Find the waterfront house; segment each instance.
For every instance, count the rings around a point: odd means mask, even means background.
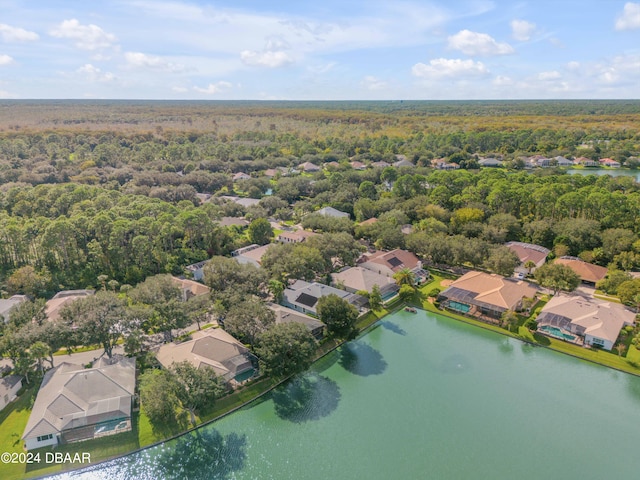
[[[328,206],[321,209],[316,212],[317,213],[326,216],[336,218],[348,218],[350,217],[349,213],[343,212],[336,209],[332,207]]]
[[[0,299],[0,316],[4,319],[4,323],[8,323],[10,316],[11,309],[16,306],[23,302],[29,299],[24,295],[14,295],[7,299]]]
[[[379,287],[382,296],[387,298],[394,295],[400,288],[392,278],[362,267],[358,266],[346,268],[338,273],[331,274],[332,284],[337,287],[343,288],[348,291],[354,293],[361,291],[366,291],[370,293],[375,285]]]
[[[46,302],[45,307],[45,315],[49,321],[56,321],[60,316],[61,309],[65,306],[79,299],[95,294],[95,290],[67,290],[59,292]]]
[[[605,158],[599,160],[600,165],[611,168],[620,168],[621,166],[622,165],[618,162],[610,158]]]
[[[599,281],[605,278],[607,272],[607,268],[582,261],[582,260],[576,257],[564,256],[555,260],[555,263],[565,265],[572,269],[580,278],[582,282],[593,287]]]
[[[584,344],[610,350],[615,343],[623,327],[633,325],[635,320],[635,313],[621,305],[597,299],[574,295],[566,295],[562,294],[554,297],[545,305],[536,319],[540,333],[574,343]]]
[[[504,245],[515,253],[520,261],[520,265],[516,268],[516,272],[528,274],[533,272],[545,263],[546,259],[550,252],[550,250],[541,246],[533,244],[521,242],[509,242]],[[529,261],[533,262],[536,265],[530,269],[524,266]]]
[[[469,315],[474,316],[494,322],[500,318],[505,311],[521,311],[523,298],[534,298],[538,291],[527,282],[503,277],[499,275],[475,271],[470,271],[455,281],[437,297],[442,307]]]
[[[131,413],[135,388],[135,358],[114,355],[111,359],[102,357],[90,368],[64,362],[49,371],[45,374],[22,438],[27,450],[54,445],[101,437],[131,430]]]
[[[282,304],[299,312],[317,315],[317,302],[322,297],[334,294],[360,309],[368,301],[362,296],[342,290],[326,285],[315,282],[311,283],[302,280],[298,280],[284,290]]]
[[[422,268],[422,263],[414,253],[405,250],[397,249],[388,252],[382,251],[376,251],[372,253],[365,253],[357,261],[358,266],[372,271],[384,276],[392,278],[394,274],[403,269],[408,269],[415,275],[416,283],[420,283],[429,277],[429,273]]]
[[[241,383],[252,376],[255,372],[256,364],[255,359],[247,347],[221,328],[210,328],[205,330],[197,331],[191,334],[191,340],[179,343],[174,342],[163,345],[159,348],[156,355],[159,362],[163,367],[168,368],[174,363],[187,361],[197,368],[211,368],[218,376],[222,377],[231,386]]]
[[[269,303],[267,305],[275,314],[275,324],[290,323],[302,323],[318,341],[322,339],[324,335],[325,324],[319,320],[311,317],[305,314],[277,304]]]
[[[4,409],[10,402],[14,400],[17,396],[18,391],[22,388],[23,377],[16,375],[8,375],[8,376],[0,378],[0,411]]]
[[[561,167],[570,167],[574,166],[574,162],[562,156],[556,156],[555,158],[556,166]]]

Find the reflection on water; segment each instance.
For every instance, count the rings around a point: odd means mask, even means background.
[[[273,391],[272,396],[274,403],[275,413],[281,418],[296,423],[318,420],[331,414],[337,407],[341,397],[340,390],[336,382],[325,377],[314,373],[309,373],[297,377],[283,386]]]
[[[407,332],[398,325],[389,321],[380,321],[380,325],[386,329],[400,335],[406,336]]]
[[[377,375],[381,374],[387,369],[387,363],[379,352],[369,345],[361,341],[354,341],[344,345],[341,349],[339,362],[342,367],[351,373],[362,376]]]

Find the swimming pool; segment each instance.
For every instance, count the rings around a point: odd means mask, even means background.
[[[576,336],[564,333],[561,329],[549,325],[545,325],[541,327],[540,326],[539,330],[543,331],[554,337],[564,340],[573,342],[576,338]]]

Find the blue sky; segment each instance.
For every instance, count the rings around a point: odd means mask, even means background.
[[[277,1],[87,0],[82,2],[55,0],[0,0],[0,98],[231,99],[319,100],[640,98],[640,3],[611,0],[534,0],[521,2],[477,0],[423,1]]]

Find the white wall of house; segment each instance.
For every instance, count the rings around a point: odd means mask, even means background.
[[[15,385],[8,391],[3,394],[0,398],[0,410],[4,409],[8,404],[16,398],[18,392],[22,386],[22,381],[20,381]]]
[[[56,445],[58,444],[58,435],[53,434],[51,438],[43,439],[45,438],[39,437],[29,438],[25,439],[25,445],[27,450],[31,450],[47,446]],[[37,439],[40,438],[40,440]]]
[[[597,345],[606,350],[610,351],[613,347],[613,343],[612,341],[603,339],[586,334],[584,338],[585,339],[585,343],[589,345]]]

